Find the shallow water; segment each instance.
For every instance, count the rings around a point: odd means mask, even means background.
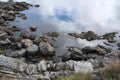
[[[14,0],[17,1],[24,1],[28,2],[32,4],[40,4],[40,8],[31,8],[28,10],[21,12],[24,13],[28,16],[28,18],[27,20],[23,20],[18,18],[10,24],[15,25],[17,25],[21,27],[29,30],[29,26],[34,25],[39,27],[36,33],[34,34],[40,35],[44,32],[51,31],[56,31],[60,33],[60,37],[59,35],[57,42],[53,42],[56,46],[59,45],[59,49],[57,51],[60,53],[64,52],[60,50],[62,50],[67,46],[77,46],[82,47],[88,45],[92,45],[103,44],[102,41],[95,41],[89,42],[85,40],[77,39],[67,36],[67,33],[70,32],[78,32],[91,30],[97,33],[98,34],[103,34],[107,32],[116,32],[114,31],[120,32],[120,27],[119,29],[120,23],[120,5],[119,7],[120,0],[51,0]],[[0,0],[3,1],[8,1],[6,0]],[[15,22],[18,21],[20,22]]]

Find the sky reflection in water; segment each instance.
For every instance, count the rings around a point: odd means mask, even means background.
[[[89,42],[85,40],[70,38],[72,37],[66,37],[68,31],[69,32],[78,32],[91,30],[99,34],[103,34],[107,32],[116,32],[114,31],[120,32],[120,27],[119,29],[120,23],[120,8],[119,3],[120,5],[120,0],[14,0],[17,1],[26,1],[33,4],[40,4],[40,8],[31,8],[30,10],[24,11],[23,12],[24,14],[25,12],[28,17],[28,19],[26,20],[22,20],[17,18],[16,20],[19,20],[19,23],[15,22],[17,21],[12,22],[12,24],[21,26],[21,27],[25,28],[29,28],[30,25],[34,25],[39,26],[39,28],[37,32],[37,34],[40,34],[47,31],[57,31],[65,34],[61,34],[61,36],[59,37],[57,42],[54,42],[62,47],[60,48],[66,47],[63,45],[77,45],[77,46],[84,45],[91,45],[102,44],[102,41],[95,41]],[[0,0],[3,1],[8,1],[6,0]],[[79,43],[81,45],[78,45]]]

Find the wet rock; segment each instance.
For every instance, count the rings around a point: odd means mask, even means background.
[[[80,38],[85,39],[87,39],[89,41],[97,39],[97,34],[93,33],[95,32],[89,31],[87,32],[83,32],[80,34]]]
[[[54,56],[53,59],[54,64],[55,63],[62,62],[62,60],[60,56]]]
[[[15,2],[15,4],[13,6],[15,11],[21,11],[29,9],[30,4],[29,4],[25,2]]]
[[[81,32],[81,34],[75,33],[69,33],[68,35],[72,36],[76,38],[79,38],[89,40],[87,41],[95,40],[99,37],[97,37],[97,34],[93,33],[95,32],[89,31],[87,32]]]
[[[107,40],[109,41],[107,42],[113,43],[117,41],[115,40],[114,39],[114,38],[117,33],[118,32],[115,32],[111,33],[107,33],[103,35],[103,38]]]
[[[36,31],[38,27],[34,26],[30,26],[30,30],[34,32]]]
[[[34,54],[38,53],[38,46],[34,44],[33,45],[28,47],[27,50],[28,55],[31,54],[32,55],[36,55]]]
[[[98,55],[94,53],[90,53],[86,55],[87,60],[88,59],[92,58],[93,59],[97,58]]]
[[[15,15],[15,11],[11,11],[13,10],[9,11],[6,13],[11,14]]]
[[[27,16],[25,14],[21,14],[21,18],[25,20],[26,18],[27,20]]]
[[[71,56],[69,56],[73,53],[70,52],[68,52],[62,55],[62,61],[65,61],[70,60]]]
[[[22,38],[17,36],[9,36],[10,41],[15,43],[16,41],[17,43],[21,42]]]
[[[33,5],[36,7],[40,7],[40,5]]]
[[[15,31],[21,31],[22,29],[16,26],[13,26],[9,28],[10,30],[14,32]]]
[[[51,45],[52,44],[50,40],[46,37],[45,36],[41,36],[40,38],[41,42],[43,42],[47,43]]]
[[[2,13],[1,16],[5,18],[9,17],[9,14],[7,13]]]
[[[39,44],[41,41],[40,37],[39,36],[35,36],[37,37],[33,40],[33,43],[39,45]]]
[[[21,31],[20,37],[24,38],[28,38],[29,36],[29,35],[28,31]]]
[[[0,30],[6,32],[9,36],[13,36],[13,32],[8,29],[5,27],[0,27]]]
[[[54,56],[55,55],[54,50],[54,48],[49,44],[44,42],[40,42],[39,46],[40,54],[44,56]]]
[[[59,33],[57,32],[46,32],[48,33],[43,33],[46,34],[48,36],[54,37],[58,37],[59,35]]]
[[[5,23],[5,19],[4,18],[0,18],[0,24],[1,24]]]
[[[96,40],[97,38],[97,40],[101,39],[105,39],[109,41],[107,42],[114,43],[115,42],[114,38],[117,33],[115,32],[111,33],[107,33],[103,35],[101,35],[99,36],[92,31],[87,31],[89,32],[81,32],[81,34],[75,33],[69,33],[67,34],[76,38],[86,39],[88,41]]]
[[[33,42],[29,39],[24,39],[20,42],[25,46],[23,47],[28,47],[33,45]]]
[[[70,60],[82,60],[86,57],[85,56],[81,50],[82,49],[80,49],[76,47],[69,47],[68,50],[68,52],[63,55],[62,54],[62,59],[63,61]]]
[[[104,47],[104,46],[99,45],[95,47],[93,47],[87,46],[82,49],[82,51],[86,54],[92,53],[92,54],[105,55],[107,53],[111,52],[111,49],[109,48]]]
[[[0,40],[5,40],[8,36],[8,34],[6,32],[2,31],[0,31]]]
[[[117,46],[120,47],[120,43],[118,43]]]
[[[6,20],[11,21],[15,20],[15,15],[11,14],[10,14],[9,15],[6,19]]]
[[[13,5],[5,4],[7,5],[4,5],[3,9],[6,10],[10,11],[8,10],[14,10],[14,9]]]
[[[27,35],[28,37],[27,38],[31,40],[35,40],[37,36],[38,35],[32,34]]]

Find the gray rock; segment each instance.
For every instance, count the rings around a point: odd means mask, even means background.
[[[111,49],[100,45],[99,45],[95,47],[93,47],[87,46],[82,49],[82,51],[86,54],[92,53],[92,54],[105,55],[107,53],[111,52]]]
[[[6,12],[9,14],[15,14],[15,11],[11,11],[13,10]]]
[[[68,50],[68,52],[62,55],[62,59],[63,61],[72,60],[80,60],[85,58],[85,56],[81,50],[82,49],[80,49],[76,47],[69,47]]]
[[[28,55],[29,54],[33,54],[33,55],[37,53],[38,51],[38,46],[34,44],[33,45],[28,47],[27,50]]]
[[[88,40],[88,41],[95,40],[98,38],[97,34],[93,33],[95,32],[89,31],[87,32],[81,32],[81,34],[75,33],[69,33],[68,35],[72,36],[76,38],[80,38]]]
[[[17,70],[20,71],[18,69],[19,65],[25,64],[22,62],[22,61],[11,58],[3,56],[4,55],[0,55],[0,66],[2,66],[13,70]]]
[[[26,49],[20,49],[22,50],[13,51],[9,51],[4,54],[8,57],[18,57],[19,58],[25,55],[26,53]]]
[[[97,58],[98,55],[94,53],[90,53],[86,55],[87,59],[93,58],[93,59]]]
[[[37,65],[31,64],[29,64],[26,70],[26,73],[30,75],[35,74],[39,73],[38,72],[37,69]]]
[[[0,44],[8,44],[12,42],[7,38],[8,39],[2,40],[1,39]]]
[[[98,59],[92,59],[92,58],[86,61],[90,62],[93,66],[93,68],[98,68],[100,64],[99,63],[97,60]]]
[[[72,57],[69,55],[73,54],[70,52],[68,52],[62,55],[62,61],[66,61],[70,59]]]
[[[19,42],[16,43],[17,47],[21,49],[22,48],[22,44]]]
[[[41,42],[40,41],[39,48],[41,55],[46,56],[54,56],[55,54],[54,53],[54,49],[49,43]]]
[[[7,20],[12,21],[15,19],[15,15],[13,14],[9,14],[9,17],[8,15]]]
[[[26,47],[28,47],[33,45],[33,42],[29,39],[24,39],[20,42]]]
[[[38,71],[42,72],[40,71],[46,71],[47,69],[46,63],[45,60],[43,60],[39,62],[38,67]]]
[[[75,71],[76,72],[86,72],[84,73],[89,72],[93,71],[93,65],[89,62],[84,61],[80,61],[76,62],[77,61],[70,61],[72,60],[66,62],[66,63],[69,67],[70,69]]]
[[[114,38],[117,33],[118,32],[113,32],[111,33],[107,33],[103,35],[103,38],[107,40],[108,40],[109,43],[113,43],[117,41],[114,39]]]
[[[56,71],[65,70],[67,68],[65,66],[66,64],[62,62],[58,62],[60,63],[56,63],[53,69]]]

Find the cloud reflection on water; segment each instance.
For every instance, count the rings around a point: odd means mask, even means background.
[[[33,4],[40,4],[41,7],[38,9],[34,10],[31,12],[30,13],[26,11],[31,20],[25,21],[21,23],[25,24],[26,22],[30,24],[29,25],[33,24],[42,26],[41,28],[40,26],[40,31],[43,32],[47,30],[52,30],[50,29],[56,30],[60,32],[70,32],[70,31],[74,32],[78,32],[91,30],[94,31],[99,34],[102,34],[106,32],[116,31],[120,32],[120,27],[119,29],[120,23],[120,16],[119,12],[120,6],[119,7],[120,0],[14,0],[17,1],[26,1]],[[101,41],[97,41],[89,42],[85,40],[66,38],[67,39],[58,40],[58,42],[61,46],[62,48],[64,42],[65,45],[71,45],[75,44],[75,45],[79,43],[82,45],[84,44],[81,43],[85,43],[84,45],[91,45],[100,44],[103,42]],[[36,18],[39,14],[41,17]],[[34,14],[34,15],[29,14],[31,13]],[[35,16],[35,14],[36,14],[38,15]],[[1,0],[4,1],[6,0]],[[34,18],[36,19],[31,19]],[[24,26],[23,24],[22,26]],[[47,29],[46,27],[47,25]],[[35,21],[36,20],[38,21]]]

